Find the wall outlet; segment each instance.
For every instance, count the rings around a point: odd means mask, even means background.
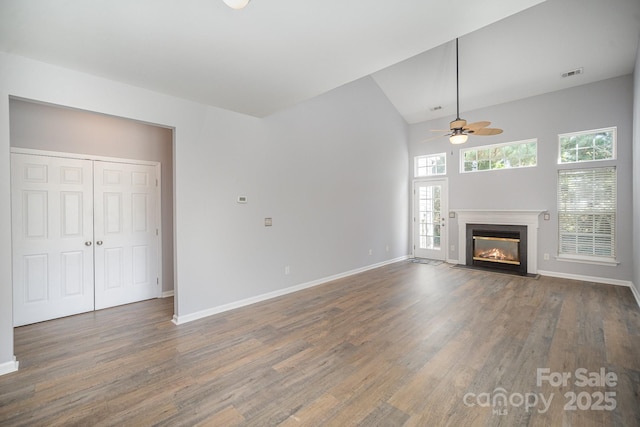
[[[450,250],[450,251],[454,252],[455,250],[455,245],[451,245]]]
[[[389,249],[389,245],[386,245],[386,252],[389,252],[390,248]]]
[[[272,226],[272,218],[265,218],[265,226],[268,227]]]
[[[288,265],[284,267],[284,273],[285,275],[289,275],[290,273],[290,265],[289,267]]]
[[[550,258],[548,253],[545,253],[543,256],[544,260],[549,260]]]
[[[372,255],[372,249],[369,249],[369,255]]]

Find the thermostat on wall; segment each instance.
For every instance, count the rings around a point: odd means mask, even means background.
[[[245,196],[238,196],[237,199],[237,203],[242,204],[246,204],[248,202],[248,198]]]

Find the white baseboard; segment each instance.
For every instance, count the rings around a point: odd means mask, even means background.
[[[612,285],[619,286],[629,287],[633,294],[637,304],[640,308],[640,293],[631,281],[599,277],[578,275],[565,273],[546,271],[538,270],[538,274],[545,276],[570,279],[574,280],[592,282],[597,283],[608,284]]]
[[[172,321],[174,324],[179,325],[207,317],[227,311],[246,306],[267,300],[309,288],[316,286],[335,280],[343,278],[408,259],[408,255],[345,272],[282,289],[238,301],[189,314],[180,316],[174,315]]]
[[[0,363],[0,375],[2,375],[17,371],[18,371],[19,366],[19,362],[17,361],[15,356],[14,356],[12,361],[11,361],[4,363]]]
[[[171,291],[163,291],[162,294],[161,298],[166,298],[175,296],[174,295],[174,290],[169,290]]]
[[[559,278],[564,278],[573,280],[590,282],[597,283],[608,284],[612,285],[629,287],[633,288],[633,283],[630,281],[600,277],[580,275],[558,272],[538,270],[537,273],[543,276],[547,276]]]
[[[618,286],[629,287],[639,307],[640,307],[640,293],[634,285],[632,281],[590,276],[580,275],[550,271],[538,270],[538,275],[552,277],[569,279],[573,280],[589,282],[606,284]]]
[[[633,283],[632,283],[630,287],[631,287],[631,290],[639,307],[640,307],[640,291],[635,287]]]
[[[619,286],[629,287],[633,295],[638,306],[640,307],[640,293],[634,285],[632,281],[589,276],[577,275],[572,274],[555,272],[538,270],[538,274],[545,276],[570,279],[574,280],[592,282],[597,283],[608,284],[612,285]]]

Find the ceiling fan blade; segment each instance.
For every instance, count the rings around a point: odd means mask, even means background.
[[[472,132],[470,132],[470,134],[475,135],[484,136],[501,134],[504,130],[497,128],[482,128],[476,130]]]
[[[450,123],[450,128],[451,130],[455,129],[462,128],[467,124],[466,120],[458,118],[457,119],[451,122]]]
[[[481,121],[472,123],[466,125],[463,129],[468,130],[473,130],[475,131],[481,128],[485,128],[491,124],[491,122],[487,121]]]
[[[446,136],[450,136],[452,134],[448,133],[445,133],[440,135],[428,138],[421,141],[422,142],[427,142],[441,138]]]

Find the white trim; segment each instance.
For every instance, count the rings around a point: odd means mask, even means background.
[[[172,321],[174,324],[179,325],[211,316],[217,314],[271,299],[333,281],[387,265],[406,260],[410,257],[406,255],[400,257],[334,275],[282,289],[252,297],[234,302],[193,313],[179,316],[174,314]]]
[[[16,154],[24,154],[44,156],[48,157],[69,158],[84,160],[105,161],[115,163],[119,163],[143,165],[152,165],[150,166],[160,165],[160,162],[155,161],[132,159],[94,155],[78,153],[63,152],[44,150],[23,148],[11,147],[10,152]]]
[[[467,224],[475,224],[519,225],[527,227],[527,273],[532,274],[538,274],[537,267],[539,215],[548,210],[481,210],[459,209],[450,209],[456,212],[458,219],[458,247],[459,263],[465,265],[466,263],[466,228]]]
[[[567,273],[548,271],[539,270],[538,273],[542,276],[547,276],[552,277],[569,279],[573,280],[597,283],[613,285],[618,286],[631,287],[633,290],[633,284],[631,281],[616,279],[601,277],[580,275]]]
[[[156,292],[159,297],[163,294],[162,290],[163,286],[163,267],[162,269],[163,261],[163,237],[162,214],[162,185],[163,187],[162,178],[162,167],[161,162],[152,162],[155,163],[156,180],[156,197],[157,203],[156,210],[157,242],[156,240],[157,248],[156,264],[157,282],[157,288]]]
[[[635,298],[637,304],[640,308],[640,293],[633,283],[630,284],[631,290]]]
[[[446,152],[441,153],[431,154],[418,155],[414,157],[414,179],[417,179],[433,177],[442,177],[447,175],[447,163]],[[428,159],[431,158],[440,157],[440,156],[444,157],[445,172],[440,173],[421,175],[418,174],[418,160],[422,158]],[[436,167],[437,169],[437,164]]]
[[[618,286],[629,287],[633,295],[638,306],[640,307],[640,293],[631,281],[607,278],[591,276],[578,275],[566,273],[539,270],[538,273],[542,276],[561,278],[580,281],[598,283]]]
[[[518,169],[524,168],[537,167],[538,155],[538,138],[530,138],[530,139],[501,143],[465,148],[461,148],[459,151],[459,172],[462,174],[468,173],[483,172]],[[503,168],[489,169],[465,171],[464,169],[465,157],[465,153],[472,151],[489,150],[500,147],[522,145],[532,142],[535,142],[536,146],[536,164],[532,165],[507,167]]]
[[[615,258],[582,256],[566,254],[561,254],[555,257],[558,261],[567,262],[571,262],[587,264],[595,265],[608,266],[612,266],[614,267],[620,264]]]
[[[163,291],[161,297],[161,298],[165,298],[174,297],[175,293],[174,294],[174,290],[169,290],[171,291]]]
[[[0,375],[3,375],[18,371],[19,366],[19,362],[17,361],[15,356],[14,356],[12,361],[6,362],[4,363],[0,363]]]
[[[573,132],[558,134],[557,148],[558,152],[557,165],[569,165],[582,164],[590,162],[611,161],[617,160],[617,126],[610,127],[590,130]],[[591,134],[603,133],[608,131],[612,131],[613,137],[612,158],[604,159],[577,160],[572,162],[562,162],[561,138],[566,137],[577,136]]]

